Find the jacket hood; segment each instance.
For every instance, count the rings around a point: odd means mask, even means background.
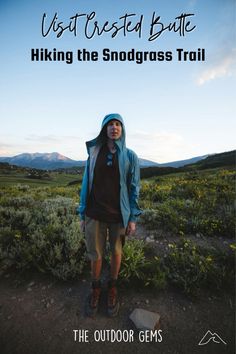
[[[121,137],[117,140],[115,142],[116,145],[121,149],[125,147],[125,128],[123,119],[121,115],[117,113],[113,113],[106,115],[103,119],[100,132],[96,138],[92,140],[86,142],[87,149],[88,153],[90,148],[97,145],[101,145],[105,143],[107,139],[106,126],[111,120],[118,120],[122,125],[122,133]]]

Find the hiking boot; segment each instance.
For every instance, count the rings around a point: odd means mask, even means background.
[[[111,317],[115,317],[118,313],[120,305],[119,302],[117,292],[116,281],[112,280],[108,282],[108,316]]]
[[[87,299],[86,304],[86,312],[87,316],[92,317],[93,317],[96,315],[98,308],[101,291],[101,285],[100,281],[94,281],[96,282],[92,282],[92,290],[90,294]]]

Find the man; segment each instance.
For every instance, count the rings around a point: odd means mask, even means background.
[[[86,143],[88,154],[88,158],[84,173],[80,198],[79,212],[81,221],[81,228],[85,233],[86,246],[88,255],[91,261],[92,289],[91,293],[87,300],[86,309],[87,315],[93,317],[97,312],[101,290],[101,283],[100,279],[103,253],[108,234],[111,252],[111,262],[110,279],[108,285],[108,315],[112,317],[118,313],[119,308],[119,304],[116,285],[121,263],[122,253],[122,237],[126,234],[134,234],[137,216],[141,214],[138,203],[140,176],[139,164],[137,156],[132,150],[126,148],[125,139],[125,129],[122,117],[118,114],[109,114],[103,119],[101,130],[98,137]]]

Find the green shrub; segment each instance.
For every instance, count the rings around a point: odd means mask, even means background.
[[[234,209],[235,190],[234,187],[233,171],[222,171],[187,174],[179,176],[167,176],[157,182],[142,182],[141,205],[145,209],[141,219],[147,228],[152,229],[160,228],[173,233],[184,234],[201,233],[207,236],[217,236],[234,237],[235,220]]]
[[[200,288],[208,287],[216,289],[223,289],[226,284],[229,289],[232,289],[234,282],[234,256],[232,251],[230,256],[218,251],[211,251],[211,253],[207,250],[196,246],[194,243],[189,240],[184,239],[175,244],[173,243],[169,244],[170,251],[164,261],[168,279],[172,284],[176,285],[180,288],[187,294],[196,295]]]
[[[75,214],[75,206],[78,201],[77,187],[60,187],[56,186],[38,187],[33,188],[25,185],[2,187],[0,194],[0,265],[5,269],[11,266],[22,268],[33,266],[44,272],[48,271],[62,279],[79,276],[84,269],[85,261],[85,250],[84,237],[80,231],[78,218]],[[148,182],[142,180],[141,199],[140,203],[144,211],[140,221],[149,229],[162,229],[181,236],[191,233],[201,233],[206,236],[220,236],[233,237],[235,221],[233,204],[235,195],[234,186],[235,173],[231,171],[219,171],[190,173],[162,177]],[[201,249],[189,241],[183,240],[176,244],[170,244],[166,257],[158,258],[150,254],[144,242],[133,239],[126,242],[124,249],[124,254],[120,272],[120,278],[124,283],[138,281],[140,285],[153,286],[159,288],[163,288],[169,283],[176,285],[188,294],[196,294],[201,287],[209,287],[213,289],[232,288],[234,281],[234,256],[235,250],[233,246],[230,254],[217,251],[211,252]]]
[[[169,244],[170,252],[167,256],[165,260],[165,265],[166,267],[168,280],[182,289],[186,293],[196,293],[198,289],[202,286],[206,279],[207,275],[207,270],[208,264],[204,256],[198,253],[196,246],[189,241],[185,240],[181,240],[178,244]]]
[[[125,281],[135,280],[142,280],[144,276],[144,272],[143,274],[145,263],[146,265],[146,260],[144,252],[144,243],[145,242],[134,239],[127,242],[126,242],[124,247],[123,250],[123,257],[120,271],[119,276],[119,278]]]
[[[165,288],[166,284],[166,278],[162,263],[158,257],[154,257],[146,256],[149,250],[146,244],[141,240],[133,239],[126,242],[123,251],[123,258],[119,275],[119,278],[124,282],[129,282],[138,281],[140,285],[147,286],[152,286],[160,289]]]
[[[1,263],[4,268],[14,265],[19,268],[23,268],[33,266],[42,271],[49,271],[56,276],[63,279],[78,276],[83,270],[85,263],[85,250],[84,237],[80,230],[78,217],[75,214],[75,206],[72,199],[60,197],[52,198],[42,201],[38,200],[34,202],[28,197],[29,203],[26,202],[27,198],[23,197],[19,197],[9,200],[13,206],[0,207],[0,218],[2,227],[0,229],[0,256]]]
[[[164,260],[161,260],[159,257],[155,256],[144,265],[144,271],[143,269],[144,275],[144,279],[143,277],[144,285],[147,286],[152,286],[155,288],[159,289],[163,289],[165,288],[167,284],[166,271],[164,265]]]

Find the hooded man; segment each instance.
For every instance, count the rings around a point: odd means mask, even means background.
[[[93,317],[97,312],[101,290],[101,283],[100,278],[102,266],[102,259],[107,237],[109,235],[109,240],[111,252],[111,264],[110,279],[108,285],[108,315],[112,317],[118,313],[119,307],[116,284],[120,268],[122,255],[122,236],[135,233],[136,220],[141,211],[138,205],[138,201],[140,180],[140,173],[138,157],[132,150],[126,148],[125,139],[125,129],[122,117],[118,114],[114,114],[105,115],[99,135],[93,140],[86,142],[88,157],[83,178],[81,193],[80,198],[79,211],[81,223],[81,228],[85,233],[86,246],[89,259],[91,260],[92,290],[86,304],[86,312],[88,316]]]

